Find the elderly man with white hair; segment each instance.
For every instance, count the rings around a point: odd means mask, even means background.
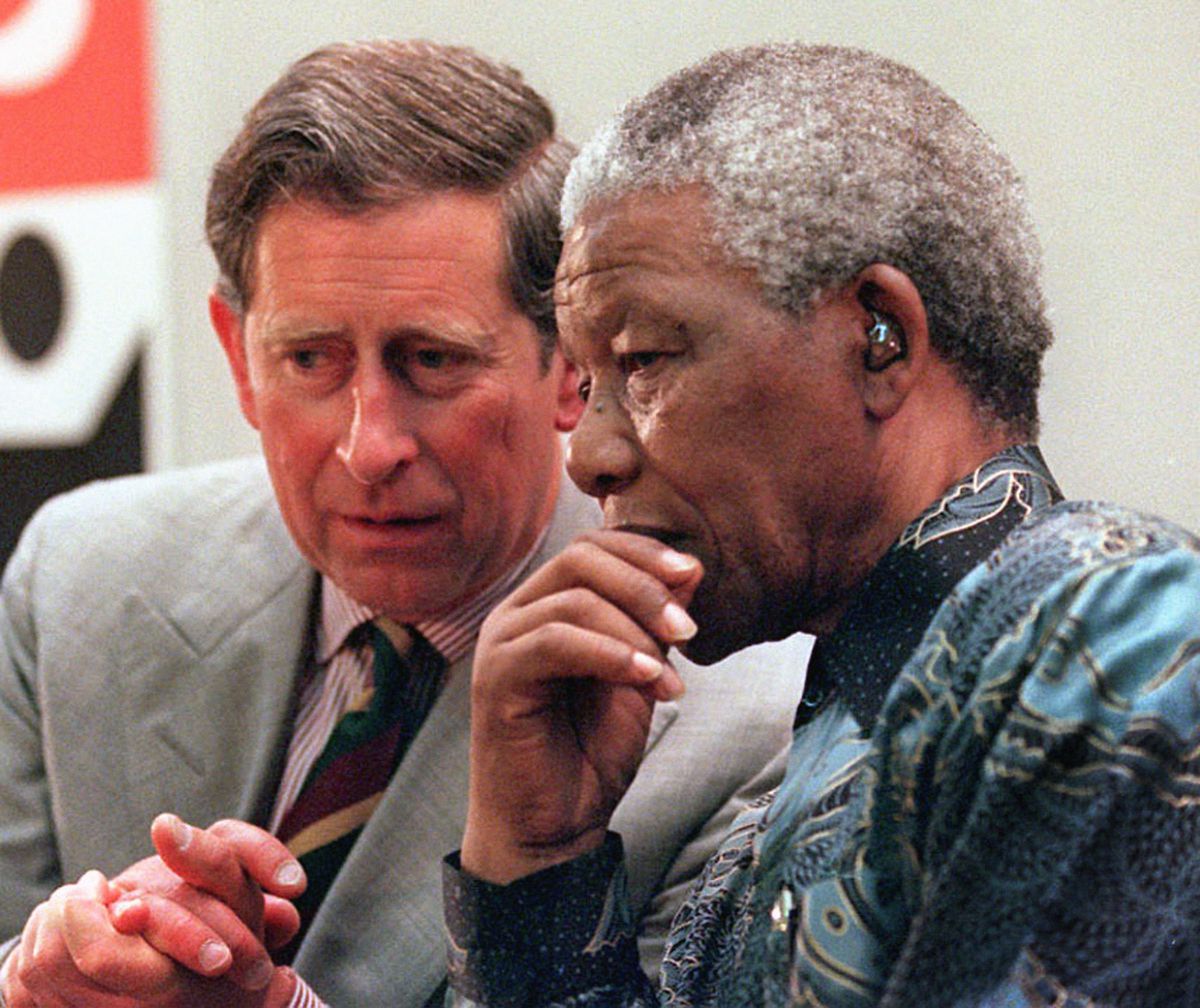
[[[474,671],[471,793],[463,846],[445,868],[451,978],[459,997],[489,1005],[886,1006],[1172,1006],[1200,1003],[1200,546],[1185,530],[1109,505],[1064,501],[1035,445],[1040,360],[1050,340],[1039,279],[1039,254],[1014,168],[954,101],[911,70],[870,53],[779,44],[716,54],[632,102],[575,160],[564,195],[566,238],[556,286],[560,340],[588,404],[570,443],[569,474],[603,504],[606,530],[585,535],[514,592],[484,624]],[[738,820],[674,922],[657,989],[638,971],[619,836],[607,830],[656,702],[679,695],[685,684],[663,656],[669,643],[703,663],[803,628],[818,636],[783,785]]]

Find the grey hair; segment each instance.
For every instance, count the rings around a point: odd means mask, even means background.
[[[508,282],[516,304],[538,326],[543,362],[548,361],[557,340],[551,287],[561,245],[559,206],[562,184],[575,147],[556,136],[551,106],[515,70],[469,49],[421,41],[378,40],[326,46],[294,62],[247,113],[240,131],[214,167],[207,199],[206,234],[219,268],[218,292],[238,312],[243,314],[253,294],[253,249],[258,227],[268,209],[287,200],[305,198],[346,214],[397,205],[426,193],[451,190],[500,195],[505,231]]]
[[[1026,438],[1036,437],[1042,356],[1052,340],[1040,280],[1041,252],[1028,215],[1023,186],[1010,162],[956,102],[913,70],[872,53],[839,47],[777,44],[720,52],[674,75],[626,107],[585,145],[566,179],[562,208],[566,229],[592,201],[617,199],[638,190],[699,183],[707,193],[715,241],[728,261],[754,269],[768,302],[803,317],[825,291],[837,289],[875,261],[891,264],[913,279],[925,305],[933,348],[956,369],[983,420]]]

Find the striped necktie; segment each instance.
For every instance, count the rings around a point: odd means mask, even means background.
[[[301,916],[301,929],[295,939],[274,955],[277,962],[290,962],[329,888],[375,807],[379,804],[394,771],[418,731],[440,690],[446,665],[441,655],[418,633],[382,617],[364,626],[373,650],[373,682],[351,704],[335,726],[323,750],[309,772],[292,807],[284,817],[276,834],[300,861],[308,876],[308,888],[295,902]]]

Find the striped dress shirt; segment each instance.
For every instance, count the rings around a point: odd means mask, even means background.
[[[357,602],[324,575],[321,579],[321,613],[318,625],[314,664],[302,685],[297,718],[269,828],[274,834],[296,799],[313,764],[321,754],[338,721],[357,696],[373,682],[373,651],[368,643],[355,644],[351,635],[357,626],[382,614]],[[448,669],[472,649],[480,626],[487,614],[524,578],[547,533],[548,525],[526,556],[505,575],[469,601],[439,617],[412,625],[443,655]],[[287,1008],[326,1008],[325,1004],[300,976]]]
[[[297,797],[311,768],[321,754],[339,720],[354,701],[373,681],[373,651],[369,644],[351,636],[356,627],[381,615],[378,611],[358,603],[327,577],[321,576],[321,603],[314,662],[303,683],[293,735],[290,741],[282,779],[268,828],[274,834]],[[525,575],[546,534],[545,529],[532,548],[511,570],[481,593],[444,615],[414,624],[413,628],[439,651],[449,668],[472,649],[481,623],[494,606],[512,590]]]

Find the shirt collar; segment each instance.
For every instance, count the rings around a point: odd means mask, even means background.
[[[800,724],[836,692],[864,728],[872,724],[896,675],[913,652],[941,603],[965,574],[988,556],[1012,530],[1033,511],[1063,498],[1036,446],[1026,445],[1006,448],[953,486],[911,523],[856,590],[842,619],[831,633],[816,642],[797,719]]]
[[[466,655],[473,645],[480,625],[491,609],[523,579],[544,542],[548,532],[548,524],[528,552],[501,577],[467,601],[433,618],[414,623],[412,627],[431,643],[450,665]],[[326,664],[342,646],[356,627],[379,616],[380,612],[355,600],[328,577],[321,575],[321,611],[316,654],[318,662]]]

